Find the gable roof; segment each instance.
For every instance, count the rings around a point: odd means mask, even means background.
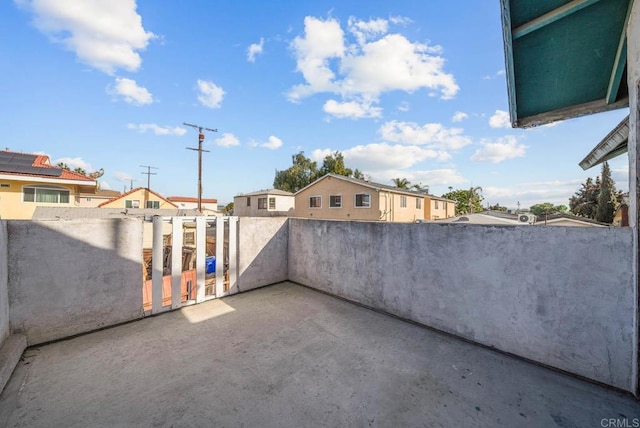
[[[293,193],[277,189],[264,189],[266,190],[261,190],[250,193],[244,194],[239,194],[235,196],[238,197],[242,197],[255,196],[263,195],[286,196],[292,196],[295,194]]]
[[[161,199],[177,209],[178,208],[175,204],[168,200],[158,193],[152,190],[143,187],[139,187],[130,190],[130,191],[112,199],[106,201],[98,205],[98,207],[102,207],[113,202],[124,198],[132,194],[141,190],[145,190]]]
[[[626,79],[627,52],[626,47],[626,27],[633,0],[534,0],[501,0],[506,69],[510,116],[513,127],[527,127],[628,106],[628,91]]]
[[[616,157],[628,151],[629,125],[629,116],[627,116],[603,139],[594,147],[591,151],[579,164],[584,171],[603,162]]]
[[[340,175],[329,173],[320,178],[301,189],[293,195],[295,196],[319,182],[329,177],[366,187],[377,191],[382,190],[395,193],[417,197],[426,197],[446,201],[456,202],[443,197],[439,197],[421,192],[408,190],[382,184]]]
[[[5,150],[0,152],[0,174],[5,175],[43,178],[53,182],[61,182],[68,181],[77,184],[95,185],[97,180],[72,171],[66,170],[50,164],[49,156],[45,155],[21,153]]]

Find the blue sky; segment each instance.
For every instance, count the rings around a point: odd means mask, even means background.
[[[372,181],[388,184],[395,176],[428,186],[437,196],[452,188],[482,187],[485,203],[524,207],[543,202],[565,204],[587,176],[599,175],[599,167],[583,172],[577,164],[629,111],[624,109],[528,130],[510,129],[498,0],[370,1],[249,1],[75,0],[20,0],[0,3],[0,94],[0,118],[5,146],[14,151],[47,153],[52,159],[90,170],[105,169],[101,186],[117,190],[147,185],[142,165],[156,166],[150,187],[164,195],[197,196],[197,154],[185,147],[197,147],[197,131],[182,125],[184,121],[219,130],[206,135],[203,168],[203,196],[230,203],[234,195],[272,187],[275,170],[291,166],[291,156],[301,150],[319,162],[330,151],[341,150],[349,167],[362,169]],[[627,158],[623,155],[610,163],[618,188],[627,189]]]

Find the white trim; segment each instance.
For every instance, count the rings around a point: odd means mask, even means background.
[[[342,194],[333,194],[329,195],[329,209],[342,209],[343,207],[343,201],[344,199]],[[331,197],[335,197],[338,196],[340,197],[340,206],[331,206]]]
[[[0,179],[5,180],[30,182],[43,183],[66,184],[73,185],[94,186],[98,183],[94,180],[95,181],[72,180],[56,178],[48,178],[33,176],[27,176],[7,174],[0,174]]]
[[[67,187],[57,186],[39,186],[30,184],[26,184],[21,186],[21,202],[29,204],[33,203],[36,204],[44,204],[53,205],[51,204],[60,205],[68,205],[72,204],[72,196],[73,190]],[[58,196],[58,202],[37,202],[37,189],[47,190],[51,190],[64,191],[68,192],[68,202],[60,202],[60,193]],[[24,193],[25,188],[34,189],[34,201],[25,201],[25,191]]]
[[[268,197],[258,197],[257,200],[257,210],[268,210]],[[264,207],[261,208],[260,205],[261,200],[264,200]]]
[[[308,208],[311,209],[322,209],[322,195],[311,195],[310,197],[309,195]],[[318,207],[312,207],[311,204],[311,198],[319,198],[320,200],[320,206]]]
[[[408,200],[406,195],[400,195],[400,208],[407,208],[408,206]]]
[[[372,205],[371,200],[371,194],[369,193],[354,193],[354,198],[353,200],[354,204],[354,208],[359,209],[365,208],[363,209],[371,208]],[[369,202],[368,206],[357,206],[357,195],[367,195],[369,198]]]

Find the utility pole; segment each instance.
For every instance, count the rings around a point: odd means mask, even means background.
[[[183,125],[191,127],[198,130],[199,134],[199,144],[197,149],[193,148],[187,147],[188,150],[198,151],[198,195],[197,210],[202,213],[202,152],[209,152],[209,150],[204,150],[202,147],[203,142],[205,137],[203,131],[217,132],[217,129],[208,128],[198,125],[190,124],[183,121]]]
[[[158,169],[157,167],[140,165],[140,167],[145,168],[148,170],[145,172],[141,172],[141,174],[143,174],[147,175],[147,190],[150,190],[150,176],[153,175],[157,175],[157,173],[153,173],[152,174],[151,169]]]

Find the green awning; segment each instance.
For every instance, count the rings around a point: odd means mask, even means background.
[[[513,127],[528,127],[565,119],[628,106],[628,90],[626,82],[626,25],[633,0],[501,0],[510,114]]]

